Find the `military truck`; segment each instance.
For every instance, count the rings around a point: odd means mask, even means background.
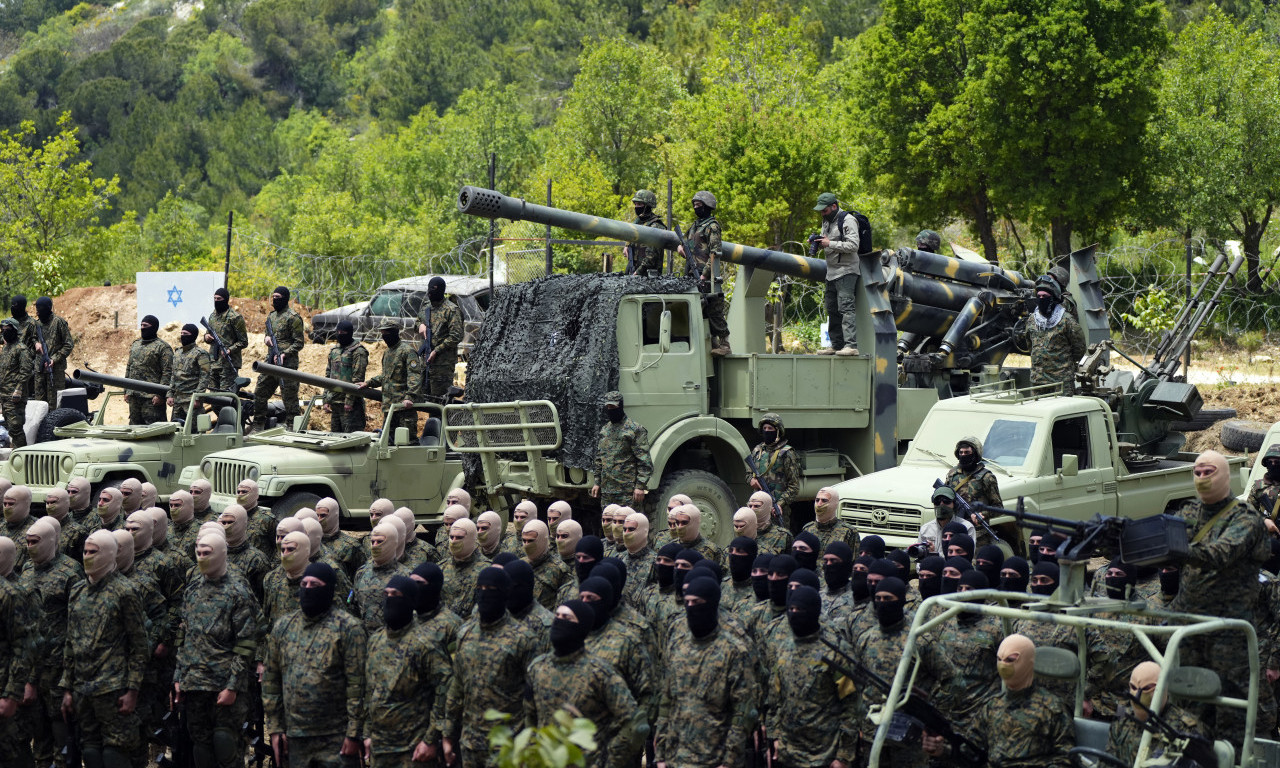
[[[94,496],[105,486],[118,486],[129,477],[154,484],[161,498],[185,486],[179,480],[184,468],[196,466],[210,452],[241,446],[243,439],[240,398],[233,393],[202,393],[192,396],[184,423],[167,421],[146,425],[108,424],[107,415],[109,402],[125,393],[110,389],[90,422],[82,421],[55,429],[56,440],[13,450],[0,472],[14,483],[31,487],[33,502],[42,503],[49,489],[64,488],[72,477],[85,477],[92,485]],[[163,396],[167,395],[167,386],[77,369],[73,378]],[[211,401],[217,408],[217,421],[200,406]]]

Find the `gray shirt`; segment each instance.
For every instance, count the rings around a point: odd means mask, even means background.
[[[848,275],[860,273],[858,253],[859,249],[859,241],[857,220],[851,212],[841,217],[843,211],[838,210],[829,220],[824,217],[822,222],[821,235],[830,239],[830,244],[823,250],[827,265],[826,280],[831,281]],[[844,226],[837,226],[842,217]]]

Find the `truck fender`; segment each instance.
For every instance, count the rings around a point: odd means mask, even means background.
[[[128,477],[136,477],[145,482],[153,480],[151,474],[142,465],[134,463],[93,463],[86,467],[86,477],[93,485],[118,479],[122,480]]]
[[[651,457],[654,469],[648,486],[651,490],[657,488],[660,483],[667,465],[674,454],[685,444],[691,440],[700,438],[717,440],[724,444],[742,460],[749,455],[751,449],[737,429],[725,420],[712,416],[698,416],[678,421],[651,440]],[[745,463],[740,461],[741,466],[730,468],[720,467],[722,472],[741,470],[741,474],[746,472]]]
[[[291,492],[302,488],[323,489],[322,497],[327,496],[337,499],[343,509],[347,509],[347,505],[340,496],[331,480],[327,476],[316,475],[312,476],[290,476],[278,490],[274,480],[268,482],[261,496],[275,500],[282,498]]]

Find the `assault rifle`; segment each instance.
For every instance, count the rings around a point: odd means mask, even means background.
[[[425,309],[426,313],[425,332],[424,339],[417,351],[422,360],[424,366],[428,365],[428,358],[431,352],[432,340],[432,331],[431,327],[432,313],[432,309],[428,299]]]
[[[981,768],[987,765],[988,754],[986,749],[955,730],[947,717],[925,700],[922,696],[913,690],[901,705],[899,713],[915,720],[925,732],[942,737],[951,745],[951,760],[963,768]],[[823,637],[820,641],[837,654],[846,664],[824,659],[827,664],[856,683],[873,687],[887,697],[891,693],[892,684],[878,675],[860,661],[848,655],[843,649]]]
[[[955,497],[955,505],[962,518],[967,519],[985,532],[996,542],[1002,541],[998,534],[989,526],[984,517],[975,510],[970,503],[957,493]],[[935,489],[946,486],[942,479],[936,479],[932,487]]]
[[[156,760],[156,768],[193,768],[194,764],[193,746],[188,732],[185,706],[180,703],[163,715],[161,725],[163,737],[159,743],[169,747],[172,756],[161,753]]]
[[[268,768],[277,768],[277,764],[275,752],[269,736],[265,731],[265,723],[262,712],[259,706],[256,718],[252,713],[243,727],[252,751],[252,761],[255,768],[263,768],[264,764]]]
[[[772,513],[772,517],[775,523],[780,525],[784,522],[780,507],[774,495],[773,489],[767,481],[763,478],[751,454],[748,454],[745,458],[745,462],[752,476],[766,493],[768,493],[773,500]]]
[[[52,363],[43,331],[42,325],[37,321],[34,325],[41,349],[41,355],[42,369],[47,379],[48,393],[52,394],[54,387],[54,375],[52,369]]]
[[[82,762],[78,724],[74,719],[66,719],[67,733],[67,740],[61,751],[64,764],[67,768],[81,768]]]
[[[266,322],[266,342],[268,346],[268,363],[279,366],[283,365],[283,357],[280,351],[274,332],[272,320],[268,319]]]
[[[1164,736],[1168,742],[1171,750],[1180,754],[1175,758],[1166,752],[1165,756],[1172,759],[1171,765],[1181,768],[1212,768],[1219,763],[1212,742],[1197,734],[1184,732],[1177,729],[1167,718],[1142,704],[1141,700],[1126,692],[1126,696],[1133,705],[1147,712],[1147,720],[1141,724],[1145,730]]]
[[[693,240],[686,241],[680,226],[678,223],[673,223],[674,232],[681,243],[684,251],[685,265],[685,272],[686,276],[700,279],[700,275],[695,274],[695,260],[693,256]]]
[[[234,363],[228,352],[226,345],[215,330],[211,326],[206,317],[201,317],[200,322],[207,332],[213,339],[213,345],[222,361],[234,372],[238,372],[238,368]]]

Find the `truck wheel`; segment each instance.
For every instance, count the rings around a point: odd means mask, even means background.
[[[314,493],[303,491],[292,491],[283,496],[279,502],[269,505],[273,516],[278,521],[292,516],[298,511],[304,508],[314,508],[321,497]]]
[[[71,408],[58,408],[48,413],[39,426],[36,437],[36,442],[40,443],[60,439],[54,433],[54,429],[86,420],[86,415],[77,409]]]
[[[720,547],[726,547],[733,538],[732,516],[738,505],[728,485],[720,478],[709,472],[701,470],[679,470],[666,475],[656,493],[656,510],[653,516],[653,525],[666,530],[666,500],[675,494],[682,493],[690,497],[692,501],[702,512],[700,534]]]
[[[1233,419],[1238,415],[1235,408],[1202,408],[1192,420],[1170,422],[1170,430],[1184,432],[1192,432],[1207,429],[1218,422],[1228,419]]]
[[[1222,445],[1231,451],[1255,452],[1260,450],[1270,425],[1254,421],[1242,420],[1229,420],[1222,423],[1221,436]]]

